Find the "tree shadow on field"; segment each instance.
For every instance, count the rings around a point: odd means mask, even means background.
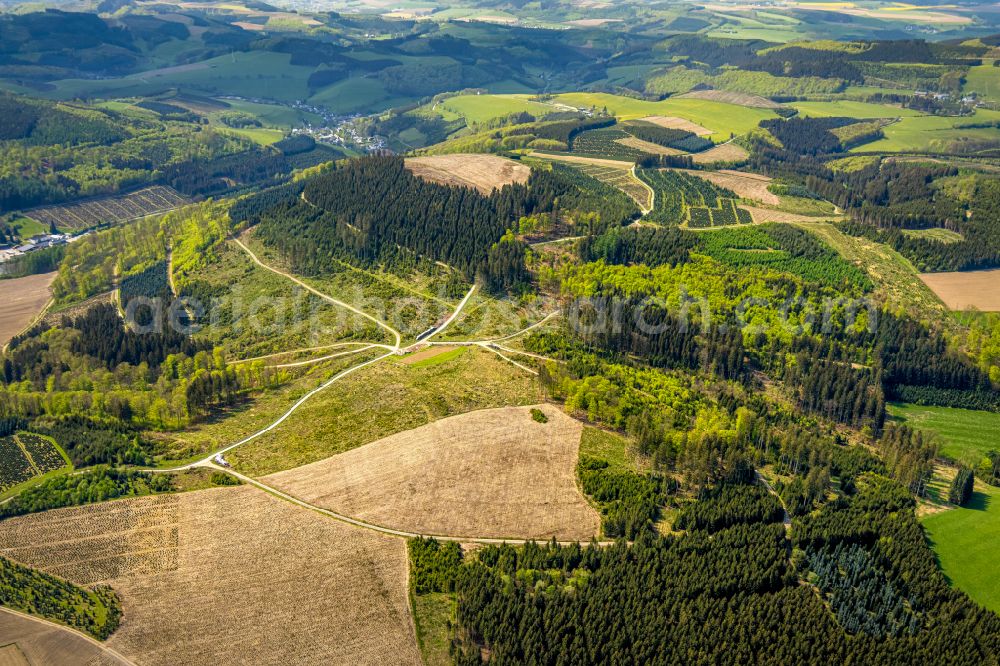
[[[964,506],[963,508],[979,511],[988,511],[993,498],[991,495],[978,491],[974,491],[968,502]]]

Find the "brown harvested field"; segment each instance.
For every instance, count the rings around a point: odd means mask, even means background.
[[[633,161],[629,161],[603,158],[597,158],[581,156],[568,153],[540,153],[534,152],[530,155],[536,158],[580,164],[600,166],[620,169],[627,171],[631,169],[634,163]]]
[[[1000,312],[1000,269],[974,271],[920,274],[920,278],[945,304],[950,310],[963,310],[974,308],[986,312]]]
[[[42,310],[51,297],[50,287],[57,274],[56,272],[0,281],[0,346],[4,345],[29,325]]]
[[[731,190],[741,197],[757,201],[767,205],[779,205],[781,202],[778,196],[772,193],[767,189],[772,180],[766,176],[729,170],[709,171],[690,170],[683,173],[693,175],[711,182],[716,185]]]
[[[95,642],[71,630],[43,620],[29,617],[0,608],[0,666],[124,666],[128,663],[118,658]]]
[[[407,169],[417,176],[428,181],[443,184],[469,187],[473,187],[487,195],[495,188],[514,183],[526,183],[530,173],[530,167],[510,160],[493,155],[483,154],[448,154],[441,155],[406,158],[405,162]]]
[[[752,206],[739,206],[750,212],[755,223],[776,222],[816,222],[820,218],[776,210]]]
[[[747,159],[749,155],[747,151],[737,144],[731,142],[729,143],[721,144],[707,150],[697,153],[692,154],[693,161],[697,164],[709,164],[717,162],[740,162]]]
[[[124,615],[121,625],[106,645],[141,665],[265,663],[270,664],[420,664],[408,608],[406,546],[404,540],[354,527],[301,508],[248,485],[176,494],[141,497],[33,514],[0,522],[1,554],[85,585],[108,583],[121,595]]]
[[[641,119],[644,121],[652,123],[665,128],[678,129],[688,131],[700,136],[709,136],[714,132],[706,128],[691,121],[679,117],[661,116],[648,116]]]
[[[753,108],[773,109],[780,108],[779,104],[761,96],[739,92],[719,90],[700,90],[698,91],[693,91],[677,96],[680,98],[691,98],[707,100]]]
[[[654,143],[642,140],[635,137],[630,137],[622,139],[617,139],[616,143],[629,147],[644,151],[651,154],[666,155],[675,155],[684,154],[684,151],[664,146]]]
[[[529,407],[512,407],[477,411],[444,419],[419,428],[394,435],[325,460],[264,477],[266,483],[313,504],[378,525],[411,532],[447,536],[586,540],[599,533],[599,517],[577,489],[575,476],[582,426],[553,406],[540,406],[548,418],[547,424],[533,421]]]

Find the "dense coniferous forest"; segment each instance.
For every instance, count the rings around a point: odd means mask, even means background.
[[[491,664],[567,659],[575,663],[688,663],[691,659],[737,664],[766,654],[776,662],[841,663],[845,661],[915,663],[941,658],[970,663],[987,662],[999,647],[1000,620],[950,589],[936,566],[911,512],[908,492],[889,481],[871,481],[855,497],[841,500],[793,524],[790,544],[781,525],[781,509],[769,494],[753,487],[723,486],[684,514],[685,535],[665,537],[646,532],[632,546],[621,543],[613,547],[539,545],[486,547],[465,563],[442,547],[440,564],[433,556],[414,561],[415,571],[456,572],[452,581],[438,583],[436,589],[456,589],[459,627],[452,648],[459,663],[482,663],[485,648]],[[813,581],[821,595],[796,580],[801,577]]]
[[[235,212],[237,219],[261,219],[255,235],[287,256],[295,269],[312,275],[329,270],[327,255],[354,261],[392,264],[410,253],[446,263],[473,278],[481,278],[491,290],[502,293],[526,281],[523,243],[508,233],[523,216],[553,211],[557,204],[572,209],[590,205],[595,197],[577,184],[578,178],[568,177],[562,169],[533,170],[527,185],[512,184],[485,196],[472,189],[429,183],[409,173],[401,158],[376,156],[359,159],[308,181],[298,200],[292,197],[292,190],[274,190],[267,200],[253,199]],[[619,195],[602,207],[613,224],[632,212]]]

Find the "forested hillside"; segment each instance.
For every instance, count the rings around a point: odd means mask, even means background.
[[[547,2],[347,3],[331,6],[107,0],[56,9],[24,4],[0,12],[0,605],[34,617],[0,614],[0,664],[37,660],[67,630],[90,634],[103,662],[341,664],[996,664],[1000,650],[1000,575],[994,562],[1000,523],[1000,15],[995,6],[837,3],[730,4]]]

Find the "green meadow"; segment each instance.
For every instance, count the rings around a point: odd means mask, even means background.
[[[951,509],[925,517],[922,522],[942,569],[952,584],[959,588],[980,604],[996,612],[1000,612],[1000,578],[996,574],[996,546],[1000,541],[1000,489],[980,484],[967,506]]]
[[[679,117],[699,124],[713,131],[713,140],[726,140],[733,134],[737,135],[744,134],[757,127],[761,120],[777,117],[771,110],[746,107],[707,100],[686,98],[670,98],[656,102],[641,100],[604,93],[592,93],[581,92],[556,95],[553,101],[576,107],[602,109],[606,107],[610,113],[623,120],[639,118],[651,115],[659,115]]]
[[[888,408],[891,416],[925,432],[935,433],[940,439],[940,455],[956,462],[971,466],[976,466],[990,449],[1000,450],[1000,414],[991,412],[908,404],[890,404]]]
[[[974,115],[962,117],[920,116],[904,117],[899,122],[891,124],[882,129],[886,138],[856,147],[854,152],[953,152],[951,145],[955,142],[974,139],[986,141],[1000,141],[1000,127],[967,127],[971,124],[1000,122],[1000,111],[978,109]]]

